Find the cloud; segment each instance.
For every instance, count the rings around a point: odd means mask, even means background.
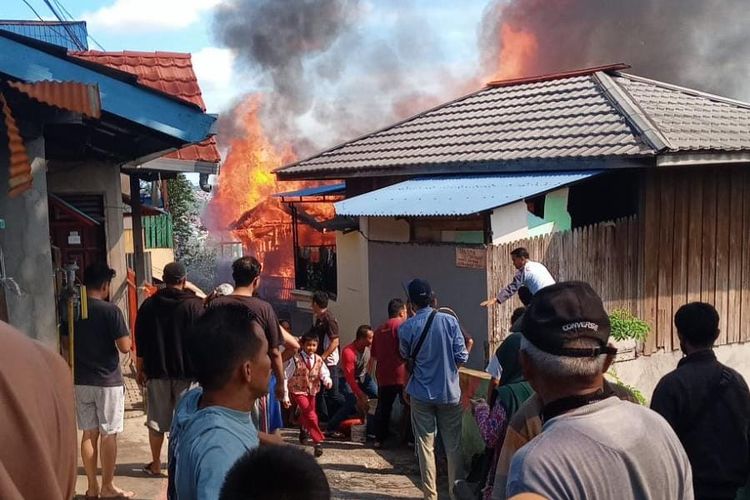
[[[84,13],[82,18],[98,29],[108,29],[121,32],[140,32],[158,30],[173,30],[186,27],[200,20],[203,13],[210,10],[218,4],[220,0],[116,0],[111,4],[93,12]]]
[[[239,80],[233,71],[235,56],[231,49],[215,47],[205,47],[192,54],[192,64],[202,90],[204,100],[210,112],[216,112],[226,108],[239,91],[237,87]]]

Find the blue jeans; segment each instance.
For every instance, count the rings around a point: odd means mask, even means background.
[[[355,395],[344,378],[342,377],[339,382],[339,391],[344,397],[344,403],[329,420],[327,428],[328,431],[334,431],[338,430],[340,423],[352,415],[356,413],[356,409],[357,399]],[[364,382],[358,382],[359,388],[370,398],[377,398],[377,385],[368,373],[365,377]]]

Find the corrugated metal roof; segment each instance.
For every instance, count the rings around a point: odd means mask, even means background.
[[[90,118],[99,118],[101,114],[101,101],[98,86],[76,82],[63,82],[43,81],[31,83],[9,81],[8,85],[24,93],[37,101],[70,111],[82,114]]]
[[[474,214],[499,207],[567,185],[572,184],[598,174],[600,170],[580,172],[554,173],[501,174],[481,176],[435,177],[413,179],[354,197],[334,204],[337,214],[348,216],[456,216]]]
[[[307,159],[277,170],[280,178],[312,177],[316,174],[335,176],[364,171],[376,171],[382,175],[397,174],[406,167],[428,173],[470,173],[476,168],[499,171],[518,161],[548,163],[558,160],[581,160],[603,158],[636,158],[685,149],[726,150],[750,147],[750,105],[612,71],[554,78],[486,88],[418,115],[366,136],[348,142]],[[666,146],[652,139],[664,136],[668,140]],[[606,88],[604,75],[614,88]]]
[[[0,23],[0,29],[62,47],[71,50],[77,50],[88,49],[88,35],[85,21],[39,21],[17,20],[2,20]]]
[[[191,103],[199,107],[205,112],[206,108],[198,81],[192,66],[191,53],[122,51],[118,52],[81,51],[71,52],[72,56],[91,62],[103,65],[136,75],[139,83]],[[166,155],[165,158],[193,161],[202,161],[212,163],[219,163],[221,159],[214,136],[197,144],[191,145]]]

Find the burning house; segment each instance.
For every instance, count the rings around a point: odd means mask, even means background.
[[[546,262],[560,279],[586,279],[597,288],[610,308],[627,308],[650,323],[652,334],[631,355],[679,350],[671,320],[673,310],[689,300],[703,299],[715,303],[722,317],[723,344],[745,343],[750,326],[750,276],[745,259],[750,258],[750,104],[633,75],[622,64],[492,83],[475,92],[378,131],[275,171],[282,181],[345,179],[346,199],[335,204],[337,215],[358,218],[359,231],[337,234],[339,295],[335,307],[343,333],[353,332],[357,324],[385,320],[385,305],[391,297],[404,295],[400,283],[417,275],[431,281],[441,303],[453,306],[481,348],[473,351],[468,365],[481,368],[490,349],[504,336],[514,303],[492,308],[489,315],[479,304],[513,277],[507,254],[514,245],[532,248],[532,257]],[[638,381],[640,387],[650,388],[656,380]]]

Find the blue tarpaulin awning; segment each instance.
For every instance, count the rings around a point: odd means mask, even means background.
[[[583,171],[585,172],[528,173],[416,178],[354,197],[334,204],[337,214],[348,216],[459,216],[480,213],[581,181],[600,173],[600,171]]]

